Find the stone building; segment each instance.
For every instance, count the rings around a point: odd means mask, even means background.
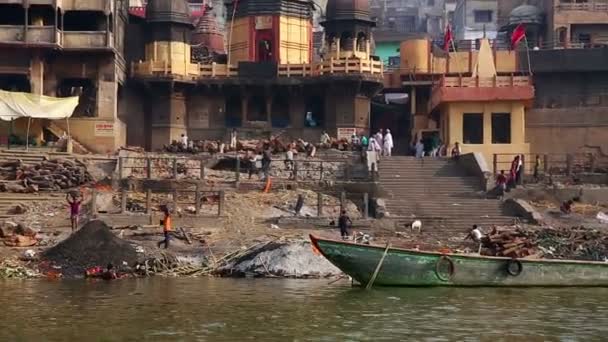
[[[186,133],[193,139],[222,139],[234,128],[238,128],[243,136],[266,136],[276,131],[316,141],[323,129],[335,135],[343,128],[349,132],[369,129],[370,98],[382,89],[382,63],[371,59],[372,22],[367,1],[337,0],[328,1],[321,24],[325,27],[324,55],[313,59],[313,14],[318,8],[312,1],[290,0],[239,0],[222,4],[218,1],[155,0],[132,2],[130,9],[128,1],[71,0],[25,1],[0,2],[0,89],[57,97],[80,96],[79,104],[69,121],[34,120],[28,130],[27,119],[0,123],[0,136],[5,141],[11,134],[25,137],[27,132],[41,142],[48,142],[69,133],[79,151],[110,152],[121,146],[132,145],[158,149]],[[224,27],[225,17],[218,17],[217,13],[230,13],[229,24]]]
[[[52,140],[70,130],[76,138],[75,146],[84,151],[109,152],[124,143],[126,138],[125,113],[120,111],[118,105],[127,77],[127,64],[125,60],[124,29],[128,21],[128,5],[126,1],[72,0],[40,0],[34,1],[0,1],[0,89],[57,97],[80,96],[79,104],[69,122],[63,121],[32,120],[29,134],[37,141]],[[0,135],[5,140],[11,132],[26,134],[27,119],[19,119],[12,122],[0,122]]]
[[[145,27],[145,51],[141,60],[133,63],[131,76],[137,85],[139,101],[134,97],[129,116],[129,144],[143,146],[155,150],[187,133],[191,139],[222,139],[234,128],[238,128],[242,136],[257,136],[277,131],[313,140],[318,139],[322,129],[336,135],[340,128],[351,130],[366,130],[369,126],[370,98],[382,88],[382,64],[371,59],[370,47],[372,22],[369,13],[368,2],[361,0],[334,0],[327,3],[324,20],[326,52],[321,62],[313,62],[312,38],[313,10],[312,2],[295,0],[243,0],[226,3],[226,12],[236,16],[226,24],[227,62],[195,63],[191,60],[190,37],[194,28],[188,19],[188,9],[184,1],[150,0],[147,5]]]
[[[459,40],[473,40],[485,37],[492,39],[496,38],[498,30],[498,0],[457,0],[456,8],[454,13],[453,28],[455,38]]]

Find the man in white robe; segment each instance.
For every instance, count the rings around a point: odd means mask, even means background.
[[[383,139],[383,155],[386,156],[391,156],[392,154],[392,149],[394,146],[393,138],[389,128],[388,130],[387,128],[385,135]]]

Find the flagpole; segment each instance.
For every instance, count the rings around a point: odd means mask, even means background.
[[[233,3],[233,12],[231,18],[230,30],[228,40],[227,61],[227,73],[229,77],[230,75],[231,55],[231,48],[232,38],[234,26],[234,21],[238,4],[238,0],[234,0]],[[251,45],[254,42],[250,42]]]
[[[529,75],[532,75],[531,66],[531,61],[529,51],[529,47],[527,39],[527,35],[524,35],[525,45],[526,45],[527,59],[529,71]]]

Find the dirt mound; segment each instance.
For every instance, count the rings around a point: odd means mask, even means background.
[[[105,266],[109,263],[119,266],[126,262],[131,266],[138,262],[139,257],[134,248],[130,243],[115,236],[104,222],[100,221],[91,221],[70,237],[44,253],[43,259],[62,267],[61,271],[63,275],[68,277],[79,276],[83,274],[86,268],[96,266]]]

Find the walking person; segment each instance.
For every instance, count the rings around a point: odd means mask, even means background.
[[[75,192],[66,194],[66,200],[70,208],[70,218],[72,233],[78,229],[79,222],[79,218],[81,206],[83,200],[82,195],[78,192]]]
[[[272,160],[272,156],[271,152],[270,147],[267,143],[264,148],[263,154],[262,157],[262,170],[264,175],[264,179],[267,179],[269,175]]]
[[[419,139],[415,146],[415,157],[418,158],[422,158],[424,155],[424,145],[422,141],[422,139]]]
[[[516,172],[516,181],[517,185],[521,185],[523,181],[523,174],[524,168],[523,155],[519,155],[517,156],[518,160]]]
[[[376,142],[379,147],[379,148],[377,151],[381,153],[382,152],[382,148],[384,145],[384,141],[383,130],[381,129],[376,133],[375,138]]]
[[[502,199],[505,193],[507,186],[507,178],[503,169],[500,173],[497,177],[496,180],[496,192],[498,197]]]
[[[437,157],[439,156],[440,140],[438,134],[434,134],[430,139],[431,149],[431,156],[433,157]]]
[[[170,248],[169,247],[170,238],[170,234],[172,230],[172,225],[170,212],[168,207],[167,206],[163,206],[162,205],[161,210],[163,212],[164,216],[160,223],[163,229],[164,238],[165,239],[159,242],[158,243],[158,248],[160,248],[162,244],[164,244],[166,249]]]
[[[451,153],[451,158],[456,161],[458,161],[462,152],[460,146],[459,142],[456,142],[454,147],[452,148]]]
[[[535,182],[538,182],[540,179],[540,170],[542,166],[541,161],[541,159],[539,155],[536,155],[535,159],[534,170],[534,176]]]
[[[230,149],[234,151],[238,150],[237,149],[237,144],[238,134],[236,128],[233,128],[230,135]]]
[[[384,138],[384,143],[383,147],[384,149],[383,154],[390,157],[392,154],[392,150],[394,146],[394,143],[392,135],[390,129],[387,129]]]
[[[343,210],[338,220],[338,224],[339,226],[342,239],[344,240],[348,239],[349,234],[348,233],[348,227],[352,225],[352,221],[347,214],[345,210]]]

